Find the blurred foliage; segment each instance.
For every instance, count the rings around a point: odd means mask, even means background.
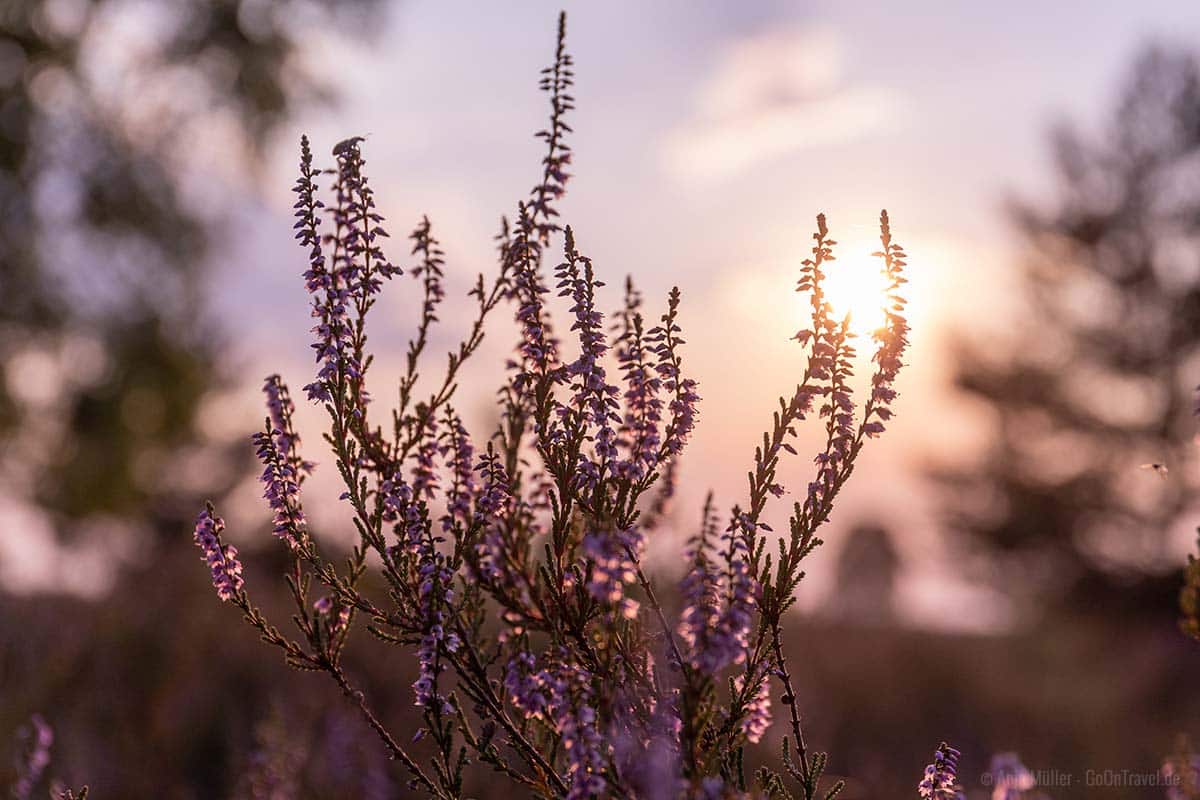
[[[324,80],[305,64],[305,46],[319,29],[365,27],[377,12],[376,0],[163,0],[10,0],[0,5],[0,296],[0,356],[5,366],[0,391],[0,495],[44,512],[67,543],[95,519],[177,538],[201,495],[220,495],[242,474],[236,459],[207,443],[198,421],[208,391],[221,385],[221,340],[204,308],[212,251],[237,200],[253,191],[259,157],[280,125],[299,105],[331,97]],[[205,469],[183,469],[180,461],[210,458]]]
[[[279,658],[265,658],[263,645],[230,606],[214,603],[207,575],[190,547],[164,551],[157,569],[101,606],[77,598],[0,598],[0,642],[22,641],[20,648],[0,648],[0,685],[22,689],[0,706],[0,731],[13,731],[39,709],[57,732],[48,775],[77,785],[87,782],[96,797],[176,799],[244,797],[262,756],[288,763],[300,751],[295,797],[406,797],[404,767],[386,760],[382,746],[326,677],[289,670]],[[850,776],[845,798],[912,797],[928,740],[950,735],[963,743],[962,774],[971,799],[991,796],[977,781],[993,752],[1017,748],[1030,769],[1073,773],[1075,783],[1049,791],[1056,800],[1099,796],[1083,779],[1089,768],[1155,772],[1180,732],[1199,735],[1200,699],[1184,690],[1200,665],[1200,649],[1169,625],[1128,629],[1114,647],[1112,629],[1104,620],[1062,620],[1037,633],[968,637],[833,620],[790,618],[787,638],[808,729],[832,754],[830,774]],[[416,731],[421,718],[411,699],[416,660],[396,661],[385,644],[361,636],[347,651],[346,668],[395,731]],[[265,550],[247,564],[248,582],[266,585],[288,567],[282,552]],[[504,783],[482,772],[467,795],[481,798],[513,796]],[[787,724],[778,713],[759,753],[776,755]],[[286,598],[263,593],[267,613],[283,617],[289,608]],[[0,741],[0,786],[8,785],[11,742]],[[1106,797],[1162,797],[1162,786],[1143,792],[1105,792]],[[433,747],[429,738],[411,746],[422,757]]]
[[[1166,615],[1177,591],[1178,567],[1166,547],[1196,499],[1194,388],[1200,375],[1200,63],[1193,52],[1150,46],[1134,61],[1107,130],[1096,142],[1067,127],[1055,135],[1057,198],[1049,209],[1016,202],[1012,216],[1029,252],[1020,275],[1022,316],[1012,323],[1010,335],[957,343],[957,384],[992,412],[995,437],[980,464],[943,471],[952,525],[963,531],[1000,586],[1029,602],[1110,613]]]
[[[21,643],[19,647],[0,647],[0,685],[22,689],[0,705],[0,731],[13,732],[40,708],[56,732],[51,764],[45,778],[90,785],[95,797],[145,798],[302,797],[396,797],[393,771],[373,734],[333,687],[313,676],[291,672],[276,658],[264,658],[261,643],[241,625],[227,606],[214,607],[202,566],[191,548],[163,548],[154,570],[144,571],[101,604],[68,596],[19,598],[0,596],[0,643]],[[402,716],[411,704],[410,676],[376,654],[374,660],[356,656],[353,667],[369,677],[368,692],[383,695],[383,707]],[[277,765],[291,763],[296,795],[254,794]],[[268,553],[251,568],[258,582],[271,581],[287,564]],[[0,740],[0,788],[11,783],[11,742]]]

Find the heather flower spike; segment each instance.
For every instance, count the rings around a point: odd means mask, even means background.
[[[1021,762],[1016,753],[1007,752],[994,754],[988,767],[992,785],[992,800],[1020,800],[1023,794],[1036,786],[1036,781],[1033,775]]]
[[[50,762],[50,752],[54,739],[53,731],[40,714],[33,714],[29,726],[19,731],[23,747],[17,762],[17,774],[11,789],[12,800],[30,800],[34,795],[34,791],[40,782]]]
[[[226,601],[233,599],[243,587],[242,566],[237,557],[238,551],[233,545],[221,543],[221,535],[225,527],[224,521],[216,515],[210,503],[198,516],[194,531],[194,539],[210,569],[213,584],[219,599]]]
[[[253,438],[274,533],[286,546],[293,635],[273,625],[248,597],[236,548],[222,540],[225,526],[210,505],[197,518],[194,534],[220,599],[234,603],[248,623],[296,669],[327,674],[406,773],[412,790],[443,800],[462,798],[468,769],[484,769],[512,782],[515,790],[551,798],[743,796],[743,749],[761,742],[772,725],[773,694],[788,714],[783,775],[760,770],[757,783],[770,796],[818,797],[827,756],[808,748],[782,640],[783,615],[794,603],[805,560],[864,446],[891,417],[907,334],[900,289],[906,257],[881,214],[881,262],[890,282],[888,326],[876,334],[875,366],[866,400],[855,398],[853,338],[846,322],[834,319],[822,288],[837,246],[822,215],[796,287],[808,297],[807,319],[796,336],[805,360],[752,456],[747,494],[721,506],[711,494],[686,552],[678,615],[658,596],[671,582],[651,579],[642,556],[663,526],[685,452],[699,421],[700,388],[686,367],[682,293],[674,287],[656,310],[627,278],[622,298],[609,295],[610,267],[586,255],[583,234],[563,221],[559,206],[569,180],[573,63],[565,47],[565,18],[560,18],[553,63],[540,76],[549,104],[549,124],[536,135],[545,147],[536,182],[501,227],[495,275],[479,276],[466,296],[474,312],[439,372],[426,358],[445,318],[456,317],[447,253],[426,216],[410,230],[406,281],[388,290],[411,291],[419,308],[400,370],[395,406],[381,410],[368,387],[370,315],[387,280],[401,273],[383,250],[387,237],[366,172],[364,137],[349,137],[332,148],[330,168],[317,166],[308,138],[302,138],[294,230],[307,260],[302,275],[311,300],[316,373],[304,391],[328,416],[325,432],[354,544],[348,555],[331,555],[309,528],[300,489],[314,465],[301,456],[293,401],[281,376],[265,379],[266,423]],[[419,730],[393,731],[342,665],[343,647],[363,627],[414,666],[410,695],[423,720]],[[496,398],[496,427],[481,437],[459,413],[463,366],[479,349],[496,307],[507,302],[518,339]],[[811,416],[823,437],[805,478],[783,478],[782,458],[796,453],[798,427]],[[777,535],[764,520],[766,505],[793,492],[789,532]],[[930,779],[930,793],[952,780],[957,751],[943,746]],[[653,771],[641,769],[639,754],[653,754]]]
[[[957,765],[961,752],[942,741],[935,752],[933,762],[927,766],[923,778],[917,787],[920,797],[935,800],[966,800],[957,778]]]

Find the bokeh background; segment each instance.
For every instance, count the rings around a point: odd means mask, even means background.
[[[1061,785],[1046,788],[1056,798],[1163,796],[1163,788],[1088,787],[1088,770],[1154,773],[1182,735],[1200,735],[1199,649],[1175,630],[1179,572],[1200,523],[1193,390],[1200,379],[1200,6],[1179,0],[1130,3],[610,3],[570,6],[568,44],[577,61],[574,178],[561,208],[613,291],[633,272],[654,308],[673,284],[683,287],[688,364],[704,398],[670,523],[649,546],[658,580],[670,583],[709,488],[725,506],[740,498],[755,442],[802,365],[792,341],[804,308],[792,289],[818,211],[841,243],[835,300],[869,330],[875,221],[884,206],[910,256],[912,343],[896,424],[865,456],[812,563],[788,634],[812,742],[831,753],[830,772],[851,776],[845,797],[910,796],[934,743],[945,737],[961,747],[968,792],[988,796],[978,779],[991,752],[1012,750]],[[260,379],[274,370],[298,387],[312,374],[302,254],[291,241],[291,192],[301,131],[322,155],[346,135],[364,135],[369,173],[393,235],[428,215],[447,252],[447,290],[461,300],[477,272],[493,269],[495,230],[536,177],[545,104],[535,79],[551,56],[557,5],[377,0],[8,0],[0,9],[0,743],[39,711],[57,731],[52,773],[110,798],[262,796],[264,752],[289,764],[296,797],[404,797],[405,786],[329,684],[288,670],[212,594],[189,532],[203,499],[218,500],[263,605],[284,609],[279,559],[255,485],[248,435],[261,423]],[[418,299],[405,278],[389,287],[375,314],[376,395],[389,396]],[[501,319],[464,379],[460,404],[476,437],[485,437],[512,327]],[[411,665],[367,641],[350,656],[384,715],[406,730]],[[349,541],[330,470],[317,471],[306,504],[331,549]],[[432,367],[463,332],[452,311],[430,345]],[[316,461],[320,412],[303,407],[299,423]],[[804,486],[801,458],[785,466],[785,483]],[[400,235],[390,255],[407,265]]]

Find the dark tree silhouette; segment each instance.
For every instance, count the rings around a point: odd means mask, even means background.
[[[971,467],[943,471],[953,527],[969,534],[966,540],[992,569],[997,580],[1023,597],[1079,610],[1162,613],[1175,599],[1177,565],[1165,558],[1164,547],[1196,500],[1192,391],[1200,376],[1200,64],[1193,53],[1161,46],[1146,47],[1133,64],[1103,138],[1094,141],[1067,127],[1053,137],[1058,193],[1048,209],[1017,201],[1011,214],[1029,252],[1021,271],[1023,315],[1005,336],[958,345],[957,384],[992,411],[995,433],[985,459]]]
[[[240,473],[200,435],[196,416],[219,368],[219,342],[204,311],[204,289],[212,242],[229,207],[213,201],[214,186],[232,184],[253,190],[258,154],[295,105],[329,96],[320,77],[306,72],[299,57],[305,39],[317,24],[361,25],[375,0],[193,0],[148,5],[124,0],[11,0],[0,5],[0,297],[0,358],[6,366],[0,392],[0,494],[42,509],[67,543],[93,519],[178,536],[196,496],[221,493]]]

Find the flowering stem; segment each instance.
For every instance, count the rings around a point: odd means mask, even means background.
[[[812,800],[816,792],[816,788],[812,781],[809,767],[806,742],[803,734],[800,714],[795,693],[782,648],[781,631],[778,618],[771,621],[771,645],[774,652],[777,670],[776,674],[783,686],[785,693],[781,701],[790,708],[790,720],[799,760],[800,780],[806,800]]]
[[[401,761],[412,775],[414,779],[428,790],[433,796],[447,800],[453,800],[429,779],[414,760],[404,751],[370,709],[366,702],[363,692],[355,689],[350,685],[341,667],[326,660],[322,666],[331,674],[347,698],[354,703],[370,726],[384,743],[394,759]]]

